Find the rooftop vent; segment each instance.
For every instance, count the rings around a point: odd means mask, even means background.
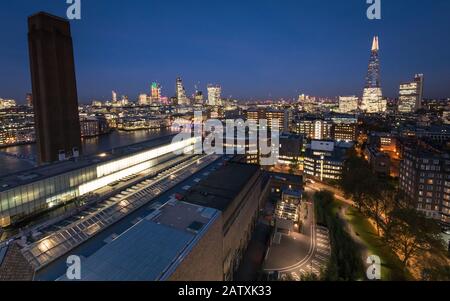
[[[194,222],[190,224],[190,225],[187,229],[188,231],[193,233],[198,234],[203,227],[204,225],[205,224],[197,221],[194,221]]]

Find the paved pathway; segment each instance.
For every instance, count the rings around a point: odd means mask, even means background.
[[[324,227],[316,226],[314,211],[314,203],[308,204],[308,215],[304,222],[303,233],[281,234],[281,240],[279,245],[275,243],[271,246],[264,268],[266,272],[279,272],[282,280],[291,280],[300,281],[302,275],[313,273],[319,275],[322,270],[326,268],[331,253],[328,230]]]

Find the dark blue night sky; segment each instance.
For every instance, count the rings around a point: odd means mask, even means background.
[[[366,18],[366,0],[158,0],[82,0],[82,20],[72,22],[79,96],[81,102],[90,102],[93,98],[109,100],[111,89],[135,99],[139,93],[149,91],[151,81],[159,81],[163,87],[163,95],[174,96],[176,76],[182,76],[189,94],[193,93],[194,85],[199,82],[203,91],[208,83],[218,83],[223,86],[224,96],[232,96],[243,100],[292,98],[301,93],[323,96],[362,94],[372,38],[376,34],[380,36],[382,76],[382,85],[387,96],[396,98],[399,83],[413,79],[414,73],[424,73],[426,77],[425,97],[450,97],[450,0],[382,0],[382,21],[371,21]],[[41,10],[65,17],[67,5],[65,0],[2,0],[0,4],[0,97],[17,99],[22,102],[31,88],[28,61],[27,38],[27,16]]]

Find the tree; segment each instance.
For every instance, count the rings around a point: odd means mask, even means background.
[[[381,236],[381,231],[387,232],[386,225],[390,222],[391,212],[397,208],[401,207],[400,195],[396,189],[392,186],[387,183],[382,182],[378,182],[376,187],[377,193],[373,195],[368,198],[368,203],[366,215],[374,220],[376,225],[376,228],[378,236]]]
[[[360,279],[363,277],[363,263],[362,263],[360,250],[349,234],[346,232],[344,223],[336,214],[333,209],[334,195],[332,192],[326,191],[321,191],[314,194],[314,202],[315,206],[317,223],[325,226],[329,229],[331,249],[331,255],[330,262],[324,274],[324,279],[328,281],[352,281]]]
[[[301,281],[312,282],[318,281],[322,281],[322,280],[319,276],[314,273],[309,273],[305,274],[300,277]]]
[[[362,213],[370,205],[369,200],[370,197],[374,198],[378,197],[379,187],[378,178],[373,174],[369,165],[365,160],[357,155],[355,150],[353,149],[348,152],[348,158],[344,165],[342,177],[340,182],[340,186],[345,194],[347,196],[351,197],[358,207]]]
[[[412,208],[399,208],[392,211],[390,215],[390,220],[387,225],[386,240],[393,250],[399,255],[405,268],[406,266],[407,268],[409,260],[428,251],[437,250],[441,251],[443,247],[443,242],[440,235],[440,226],[435,220],[429,219],[422,213]]]

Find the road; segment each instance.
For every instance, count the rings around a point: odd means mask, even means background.
[[[309,183],[309,181],[306,185],[306,188],[316,191],[327,190],[333,193],[334,193],[335,198],[341,201],[350,206],[354,206],[355,204],[352,200],[345,198],[345,197],[342,191],[332,186],[319,182]]]
[[[266,272],[279,272],[282,280],[291,280],[300,281],[302,275],[306,275],[311,273],[319,275],[321,271],[326,268],[331,253],[328,230],[326,228],[317,226],[314,214],[314,203],[307,203],[307,213],[306,218],[303,218],[303,226],[302,233],[290,233],[288,234],[278,233],[269,251],[264,267]]]

